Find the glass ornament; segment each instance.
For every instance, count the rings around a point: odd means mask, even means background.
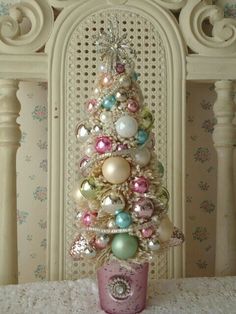
[[[141,149],[138,149],[134,152],[133,157],[135,161],[140,167],[144,167],[148,165],[150,161],[151,157],[151,153],[150,153],[149,149],[148,149],[145,147]]]
[[[149,227],[151,228],[145,228],[141,230],[142,236],[145,238],[150,238],[152,235],[154,231],[153,228]]]
[[[122,87],[127,88],[129,88],[131,84],[131,80],[129,76],[124,75],[119,78],[119,83],[120,83]]]
[[[112,142],[111,138],[110,138],[107,136],[101,136],[97,138],[95,143],[95,147],[96,151],[100,154],[103,154],[104,153],[112,150]]]
[[[120,63],[117,63],[115,68],[117,73],[120,74],[125,72],[125,65]]]
[[[107,111],[105,111],[101,113],[99,119],[100,117],[100,121],[103,123],[108,123],[112,121],[112,116],[111,112]]]
[[[116,234],[113,239],[112,242],[112,251],[114,255],[118,258],[122,260],[125,260],[134,257],[138,249],[138,242],[137,237],[130,235],[127,233],[122,233],[120,234]]]
[[[116,215],[116,217],[115,221],[117,226],[121,228],[126,228],[132,224],[132,220],[131,215],[127,212],[122,211]]]
[[[148,242],[148,248],[152,251],[156,251],[160,249],[160,241],[159,243],[158,239],[150,239]]]
[[[138,130],[136,137],[137,141],[139,145],[143,145],[148,139],[149,135],[147,134],[149,133],[144,130],[140,129],[141,130]]]
[[[91,99],[87,102],[86,109],[89,111],[87,112],[91,112],[91,113],[95,111],[97,109],[98,105],[97,99]]]
[[[134,136],[137,133],[138,129],[138,124],[135,118],[132,117],[128,115],[126,115],[121,117],[116,121],[115,126],[116,130],[118,134],[119,135],[124,138],[130,138]]]
[[[90,128],[89,128],[84,124],[83,123],[79,124],[76,128],[76,135],[77,139],[81,142],[83,142],[88,139],[88,138],[90,134]]]
[[[107,96],[103,101],[101,105],[101,106],[107,110],[111,110],[114,105],[115,107],[116,103],[116,97],[113,95],[109,95],[111,96]]]
[[[110,239],[109,235],[105,234],[101,234],[97,236],[95,240],[95,244],[96,248],[101,249],[102,249],[106,248],[110,240]]]
[[[78,186],[76,186],[73,190],[71,194],[71,195],[77,204],[81,207],[87,207],[88,205],[88,201],[82,194],[80,189],[80,185]]]
[[[129,178],[131,169],[129,163],[125,158],[121,157],[108,157],[104,162],[102,166],[102,173],[105,179],[109,182],[113,184],[120,184],[124,182]]]
[[[120,102],[124,102],[127,98],[127,93],[125,89],[120,89],[116,92],[115,96],[116,100]]]
[[[133,191],[141,194],[148,192],[149,188],[149,183],[148,179],[147,179],[144,177],[136,177],[131,183],[131,187]]]
[[[146,130],[149,130],[152,126],[154,122],[154,118],[151,112],[146,108],[142,110],[141,115],[141,127]]]
[[[138,111],[140,107],[139,103],[135,100],[133,99],[129,99],[127,102],[127,107],[130,112],[134,113]]]
[[[89,200],[91,199],[95,199],[96,197],[97,188],[93,180],[91,179],[84,179],[86,180],[82,181],[80,188],[81,193],[85,198]]]
[[[172,222],[170,220],[168,216],[167,215],[160,221],[160,225],[159,225],[157,230],[159,234],[159,239],[162,243],[163,242],[169,241],[172,235],[174,227]]]
[[[154,211],[154,205],[151,199],[147,198],[140,198],[132,204],[132,210],[135,214],[137,217],[142,218],[150,218],[152,215]]]
[[[125,207],[125,200],[122,194],[118,192],[114,191],[108,191],[107,193],[102,196],[101,205],[101,209],[106,212],[114,215],[117,212],[115,211],[123,210]]]

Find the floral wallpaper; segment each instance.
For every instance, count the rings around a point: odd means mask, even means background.
[[[46,83],[21,82],[18,95],[22,105],[19,121],[21,125],[22,135],[21,146],[18,152],[17,162],[18,190],[18,207],[17,211],[18,231],[19,277],[19,282],[41,281],[46,279],[46,250],[47,242],[46,238],[47,222],[47,87]],[[186,206],[186,236],[187,262],[186,266],[187,276],[212,276],[214,271],[215,237],[216,203],[216,154],[212,142],[212,134],[215,122],[212,110],[215,98],[213,84],[197,84],[189,83],[187,99],[187,136],[186,140],[187,148],[186,165],[187,169],[186,182],[187,191]],[[218,4],[224,6],[226,16],[236,16],[236,5],[235,0],[230,1],[218,0]],[[0,15],[7,14],[10,4],[20,1],[13,0],[0,0]]]

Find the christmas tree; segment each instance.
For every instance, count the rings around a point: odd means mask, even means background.
[[[152,131],[154,124],[154,118],[144,101],[138,82],[138,75],[134,69],[134,63],[135,53],[130,42],[127,38],[127,33],[120,35],[117,20],[114,25],[110,22],[109,32],[101,31],[95,42],[98,51],[101,55],[101,62],[94,88],[93,95],[85,105],[88,119],[79,122],[76,128],[76,135],[80,145],[80,152],[83,157],[80,161],[80,178],[73,192],[73,196],[77,204],[76,224],[78,232],[71,246],[70,254],[74,259],[95,258],[99,265],[111,260],[130,261],[137,263],[145,262],[168,247],[181,244],[183,240],[182,232],[175,228],[169,219],[167,213],[168,209],[169,193],[162,183],[164,170],[154,151],[154,137]]]

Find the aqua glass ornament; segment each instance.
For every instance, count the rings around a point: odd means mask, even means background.
[[[126,228],[132,223],[132,219],[130,214],[127,212],[121,211],[123,212],[118,213],[115,220],[117,226],[121,228]]]
[[[144,131],[146,130],[139,129],[141,130],[138,130],[136,137],[137,141],[139,145],[143,145],[147,140],[149,136],[148,132]]]
[[[125,260],[134,257],[138,249],[138,242],[137,237],[129,235],[128,233],[123,233],[121,234],[116,234],[113,239],[112,242],[112,251],[114,255],[118,258],[122,260]]]
[[[137,81],[139,76],[139,74],[135,72],[133,72],[132,75],[132,79],[133,81]]]
[[[101,105],[101,106],[107,110],[111,110],[112,108],[116,103],[116,97],[113,95],[109,95],[111,96],[107,96],[103,101]]]

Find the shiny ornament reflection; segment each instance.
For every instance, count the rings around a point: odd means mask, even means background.
[[[119,212],[116,216],[116,217],[115,221],[117,226],[121,228],[125,228],[129,227],[132,223],[132,219],[130,214],[128,212],[124,212],[123,211]]]
[[[120,184],[124,182],[129,178],[131,169],[128,161],[122,157],[111,157],[106,159],[102,166],[102,173],[105,179],[109,182],[115,184]]]
[[[152,215],[154,211],[154,205],[151,199],[147,198],[139,198],[138,200],[133,203],[132,208],[133,212],[135,213],[137,217],[142,218],[150,218]]]
[[[112,96],[107,96],[103,101],[101,105],[103,105],[101,106],[107,110],[111,110],[113,107],[114,106],[116,105],[116,100],[115,96],[111,95]]]
[[[159,234],[159,238],[161,242],[169,241],[172,235],[174,227],[172,222],[170,220],[168,216],[166,215],[161,221],[159,226],[157,230]]]
[[[76,133],[77,139],[81,142],[87,140],[90,134],[90,129],[84,124],[79,124],[76,128]]]
[[[131,187],[133,191],[141,194],[148,192],[149,188],[149,183],[148,179],[147,179],[144,177],[138,177],[134,179],[131,184]]]
[[[91,179],[85,179],[81,184],[80,190],[82,195],[87,199],[89,200],[91,199],[95,199],[96,197],[97,188],[93,180]]]
[[[122,210],[125,208],[125,200],[123,196],[119,193],[118,192],[114,192],[108,191],[102,198],[101,205],[101,209],[106,212],[111,214],[115,214],[117,211]]]
[[[137,149],[134,154],[134,159],[137,164],[141,167],[147,166],[149,163],[151,158],[151,154],[149,150],[147,148],[143,148],[141,149]]]
[[[104,153],[112,150],[112,140],[107,136],[101,136],[96,139],[95,147],[96,151],[100,154],[103,154]]]

